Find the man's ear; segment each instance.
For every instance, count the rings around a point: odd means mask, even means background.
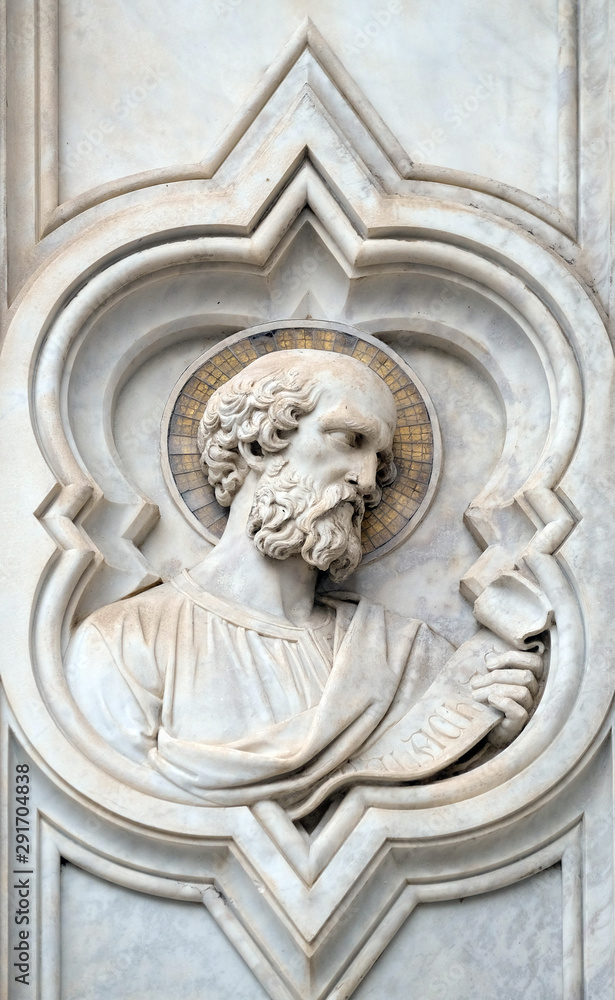
[[[257,441],[251,442],[243,442],[239,441],[238,446],[239,452],[250,469],[260,474],[264,471],[266,456],[264,456],[260,445]]]

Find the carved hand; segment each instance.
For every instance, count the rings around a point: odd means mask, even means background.
[[[511,650],[501,654],[493,654],[486,658],[487,674],[476,674],[470,682],[475,700],[490,705],[504,713],[504,718],[490,733],[488,739],[495,747],[503,747],[509,744],[519,733],[527,723],[538,688],[538,680],[542,671],[542,655],[538,653]]]

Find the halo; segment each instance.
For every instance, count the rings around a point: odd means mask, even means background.
[[[175,502],[190,524],[214,545],[223,534],[229,510],[220,506],[201,466],[197,442],[198,425],[207,403],[214,391],[256,359],[268,353],[293,349],[316,349],[348,355],[364,363],[383,379],[393,394],[397,406],[398,422],[393,443],[393,451],[398,473],[393,485],[384,488],[381,502],[377,507],[366,511],[362,526],[363,562],[398,546],[416,527],[428,509],[436,488],[441,456],[440,434],[433,405],[420,381],[402,359],[381,342],[350,327],[313,321],[288,321],[274,325],[259,326],[229,337],[201,356],[183,373],[171,393],[162,421],[162,462],[166,483]]]

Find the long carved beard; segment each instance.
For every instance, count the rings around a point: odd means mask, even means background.
[[[349,484],[331,485],[318,489],[311,478],[294,474],[287,468],[288,463],[281,460],[279,466],[261,480],[255,493],[247,525],[247,531],[259,551],[269,557],[282,560],[299,553],[307,563],[323,571],[327,570],[334,581],[340,582],[352,573],[361,560],[361,524],[365,508],[363,500]]]

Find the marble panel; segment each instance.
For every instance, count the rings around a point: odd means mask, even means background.
[[[268,995],[234,949],[203,904],[158,898],[114,885],[62,861],[60,903],[62,944],[60,958],[61,1000],[171,1000],[176,997],[182,1000],[222,1000],[231,996],[240,1000],[267,1000]]]
[[[418,906],[353,995],[358,1000],[407,1000],[445,1000],[452,995],[459,1000],[491,999],[508,1000],[564,1000],[562,969],[563,959],[561,885],[561,869],[555,866],[516,885],[480,896]]]
[[[0,996],[53,1000],[400,999],[614,1000],[612,569],[615,420],[610,164],[612,51],[608,0],[339,0],[103,0],[7,0],[0,59],[6,73],[0,157],[7,193],[0,369],[1,555],[0,866]]]
[[[412,0],[347,0],[333,5],[325,0],[260,0],[257,4],[228,0],[196,5],[189,0],[166,5],[143,0],[116,0],[94,8],[77,0],[61,0],[59,26],[61,61],[59,90],[60,197],[63,201],[120,176],[202,160],[306,17],[310,17],[413,160],[491,177],[557,205],[560,80],[558,57],[561,29],[557,0],[541,0],[523,8],[509,0],[494,6],[486,0]],[[392,86],[405,97],[398,105],[389,100]],[[575,44],[567,32],[564,44]]]

